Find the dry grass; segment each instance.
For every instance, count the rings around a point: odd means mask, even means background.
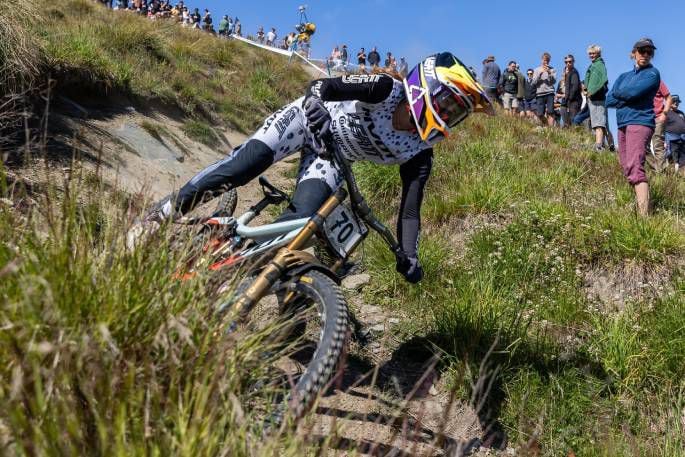
[[[34,35],[30,32],[29,25],[41,22],[41,18],[36,3],[30,1],[16,0],[4,0],[0,9],[0,96],[15,92],[22,91],[31,86],[39,74],[41,66],[41,48]]]

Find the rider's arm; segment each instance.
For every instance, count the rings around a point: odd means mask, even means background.
[[[324,101],[336,101],[357,100],[369,103],[379,103],[383,101],[391,94],[393,87],[393,78],[387,75],[381,74],[362,74],[358,75],[345,75],[340,77],[330,78],[326,78],[313,81],[307,90],[306,97],[315,96]]]
[[[421,152],[400,166],[400,174],[402,182],[402,196],[397,223],[398,240],[405,254],[409,257],[417,258],[418,243],[420,228],[420,209],[423,198],[423,192],[432,168],[433,153],[432,149],[426,149]]]

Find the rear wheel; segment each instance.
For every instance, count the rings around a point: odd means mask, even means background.
[[[202,263],[206,267],[227,257],[231,254],[232,250],[226,248],[226,243],[230,243],[233,237],[232,230],[226,226],[218,226],[206,224],[198,224],[190,228],[192,233],[185,231],[187,238],[180,237],[175,247],[183,250],[185,262],[184,272],[180,275],[186,277],[185,273],[189,273],[199,267],[198,263]],[[199,205],[191,214],[198,218],[207,217],[229,217],[233,215],[237,204],[237,189],[231,189],[221,195],[214,211],[210,209],[209,202]],[[213,258],[213,254],[220,248],[222,253],[221,258]]]
[[[217,217],[229,217],[233,215],[236,208],[238,199],[237,192],[235,188],[233,188],[222,194],[217,205],[214,215]]]
[[[295,419],[301,418],[312,406],[318,395],[325,390],[333,379],[342,358],[349,329],[348,307],[338,285],[321,271],[312,270],[287,283],[278,283],[250,312],[249,331],[268,329],[270,335],[267,347],[279,347],[276,356],[269,358],[275,369],[274,374],[282,379],[281,386],[288,390],[287,408]],[[242,281],[234,295],[238,296],[254,281],[254,276]],[[280,422],[286,411],[286,407],[279,407],[270,422]]]

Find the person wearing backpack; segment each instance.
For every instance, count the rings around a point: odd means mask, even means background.
[[[608,79],[606,66],[601,56],[601,47],[595,44],[589,46],[587,50],[588,55],[592,62],[586,73],[584,83],[587,93],[587,100],[590,116],[591,126],[595,133],[595,151],[600,151],[604,150],[604,138],[607,127],[607,119],[606,96],[608,89]]]

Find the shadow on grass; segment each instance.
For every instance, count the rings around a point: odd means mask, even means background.
[[[577,353],[561,362],[555,357],[550,357],[549,343],[524,342],[495,332],[473,337],[451,338],[444,334],[432,334],[407,340],[391,353],[390,359],[378,364],[366,358],[353,355],[349,357],[342,376],[335,388],[349,395],[370,400],[397,413],[389,414],[349,411],[320,406],[315,413],[363,423],[382,425],[396,430],[399,438],[410,442],[428,444],[442,443],[443,450],[470,449],[481,446],[494,449],[505,449],[508,439],[505,430],[499,419],[507,399],[505,385],[507,374],[518,369],[531,369],[546,378],[569,369],[578,369],[608,383],[609,376],[600,364],[583,353]],[[432,385],[449,369],[447,361],[456,359],[462,368],[459,374],[463,386],[467,381],[470,388],[469,404],[476,414],[482,436],[469,442],[462,442],[436,429],[427,427],[410,415],[403,401],[427,399]],[[381,439],[378,443],[364,439],[356,441],[346,438],[339,438],[328,444],[340,450],[354,449],[373,455],[385,455],[389,452],[401,454],[407,450],[398,449]],[[357,390],[369,386],[376,387],[383,395]],[[475,380],[467,379],[467,367],[476,372]],[[469,335],[469,329],[465,327],[460,329],[462,335]],[[441,357],[439,353],[447,353],[450,357]],[[461,384],[457,378],[455,390]],[[326,395],[333,395],[333,388]]]

